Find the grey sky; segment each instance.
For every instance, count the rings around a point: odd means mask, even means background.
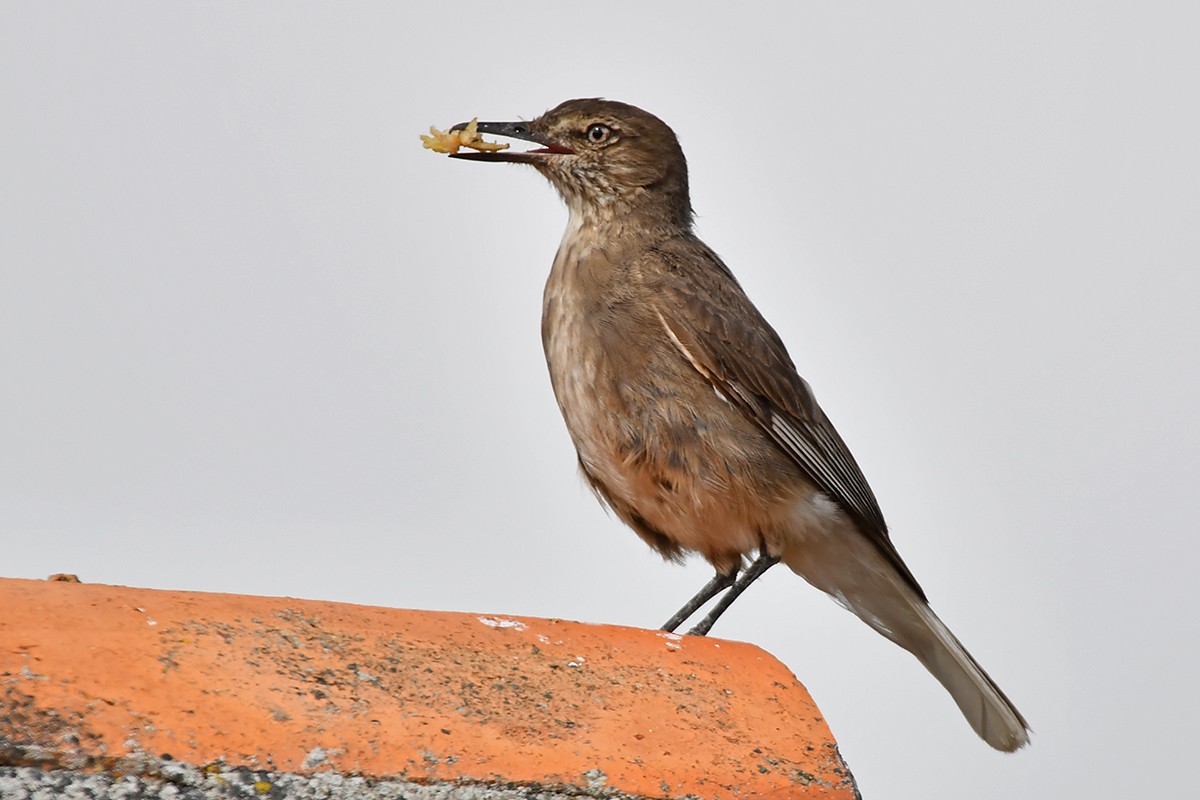
[[[0,3],[0,574],[35,578],[70,570],[89,582],[304,597],[401,607],[498,612],[656,627],[710,575],[705,564],[666,565],[597,505],[583,486],[545,374],[538,336],[541,288],[567,216],[549,186],[530,169],[448,161],[422,150],[417,136],[433,124],[533,116],[568,97],[601,95],[643,106],[676,128],[689,159],[699,234],[725,258],[783,339],[870,479],[899,547],[938,611],[1030,719],[1032,748],[1006,757],[978,742],[939,685],[915,661],[779,567],[719,622],[715,635],[757,643],[789,664],[824,709],[867,798],[1182,795],[1200,710],[1196,487],[1199,476],[1200,123],[1195,5],[1175,3],[800,4],[702,12],[694,3],[422,7],[393,4],[46,4]]]

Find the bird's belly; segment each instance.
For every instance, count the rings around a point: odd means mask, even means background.
[[[546,319],[546,354],[556,397],[587,478],[615,512],[649,543],[670,557],[689,550],[700,553],[721,570],[737,566],[742,556],[771,545],[780,537],[779,521],[787,517],[802,481],[793,463],[742,412],[728,403],[663,337],[656,338],[647,330],[639,342],[634,327],[606,336],[578,318],[562,315]]]

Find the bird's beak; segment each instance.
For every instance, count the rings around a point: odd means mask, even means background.
[[[574,151],[532,131],[528,122],[478,122],[476,128],[479,133],[500,136],[532,142],[544,146],[536,149],[525,151],[469,152],[454,153],[449,157],[470,160],[526,163],[540,160],[544,157],[552,155],[573,155]],[[451,131],[463,130],[471,123],[459,123],[451,127]]]

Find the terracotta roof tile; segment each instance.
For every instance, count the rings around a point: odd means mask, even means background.
[[[165,763],[256,769],[298,774],[330,773],[421,782],[559,787],[650,797],[747,798],[853,798],[855,788],[825,722],[802,685],[774,658],[753,645],[635,629],[500,615],[411,611],[292,599],[148,590],[64,582],[0,580],[0,765],[151,774]]]

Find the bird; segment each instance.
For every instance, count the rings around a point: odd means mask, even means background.
[[[453,159],[528,164],[549,180],[568,208],[569,220],[545,285],[541,334],[553,391],[577,453],[580,470],[597,497],[653,549],[673,562],[698,553],[715,569],[715,576],[662,627],[672,632],[720,593],[725,593],[689,634],[705,635],[728,606],[763,573],[780,562],[912,655],[945,687],[973,729],[989,746],[1011,753],[1030,742],[1026,719],[932,610],[924,592],[894,546],[875,497],[855,459],[796,368],[781,338],[755,307],[725,262],[694,233],[686,159],[675,132],[659,118],[633,105],[600,98],[569,99],[530,121],[460,123],[450,128],[532,142],[533,149],[454,153]]]

